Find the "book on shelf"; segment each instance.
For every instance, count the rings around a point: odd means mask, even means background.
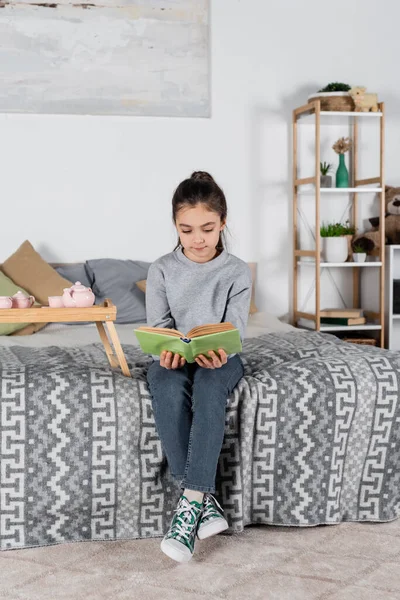
[[[320,311],[320,317],[343,318],[354,318],[363,317],[363,309],[355,308],[348,308],[340,309],[332,308],[328,308]]]
[[[143,352],[147,354],[159,355],[165,350],[177,353],[184,357],[188,363],[193,363],[198,355],[202,354],[211,359],[211,356],[207,353],[212,350],[216,352],[221,348],[228,354],[233,354],[242,350],[242,345],[239,330],[230,322],[207,324],[197,326],[193,328],[185,334],[179,330],[167,328],[142,326],[134,330],[136,336]]]
[[[357,325],[362,325],[366,323],[366,317],[321,317],[320,322],[327,325],[342,325],[346,326]]]

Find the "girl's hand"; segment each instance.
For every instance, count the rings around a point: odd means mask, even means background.
[[[218,350],[219,355],[213,351],[208,352],[212,358],[210,359],[201,354],[195,358],[196,363],[201,367],[214,369],[215,368],[220,368],[222,365],[227,363],[227,353],[222,349]]]
[[[175,369],[183,367],[186,361],[185,357],[181,357],[178,353],[173,354],[172,352],[168,351],[163,351],[160,355],[160,366],[164,367],[168,369]]]

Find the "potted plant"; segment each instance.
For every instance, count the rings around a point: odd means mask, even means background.
[[[320,180],[320,187],[325,188],[331,188],[332,186],[332,177],[327,173],[332,170],[332,165],[328,163],[324,162],[323,164],[321,161],[320,166],[320,173],[321,171]]]
[[[320,235],[322,239],[322,245],[323,255],[326,262],[342,263],[346,261],[349,255],[349,239],[355,234],[355,228],[349,225],[348,219],[345,223],[322,223],[320,230]]]
[[[353,252],[353,261],[356,262],[361,263],[365,262],[367,254],[366,253],[364,247],[355,243],[352,248]]]
[[[352,143],[349,137],[345,138],[343,137],[338,139],[332,147],[335,152],[339,155],[339,164],[338,168],[336,172],[336,188],[345,188],[349,187],[349,174],[347,168],[345,164],[344,155],[351,147]]]
[[[312,102],[316,100],[320,100],[320,108],[324,111],[354,111],[354,103],[352,98],[349,93],[351,86],[345,83],[333,82],[308,97],[308,102]]]

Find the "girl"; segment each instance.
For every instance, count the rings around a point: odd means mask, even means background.
[[[154,356],[147,375],[156,428],[172,474],[181,484],[182,492],[169,529],[161,542],[161,550],[175,561],[186,562],[192,558],[196,534],[200,540],[216,534],[228,528],[222,508],[212,495],[215,491],[215,477],[225,429],[225,414],[227,399],[244,373],[243,364],[238,354],[227,355],[221,348],[218,353],[210,352],[211,359],[201,354],[190,365],[178,354],[164,351],[160,357]],[[173,251],[157,259],[149,268],[146,289],[146,313],[148,326],[174,328],[186,332],[195,326],[208,323],[230,322],[239,329],[243,341],[249,312],[252,282],[250,269],[247,263],[227,252],[222,240],[222,233],[226,225],[227,207],[224,193],[208,172],[194,172],[190,178],[185,180],[177,187],[172,200],[172,216],[178,235],[178,243]]]

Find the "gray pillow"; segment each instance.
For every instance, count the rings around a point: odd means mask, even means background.
[[[89,278],[88,274],[86,270],[85,263],[75,263],[77,264],[66,265],[55,267],[55,270],[63,277],[75,284],[76,281],[80,281],[84,285],[87,287],[92,287],[92,283]]]
[[[110,298],[117,307],[117,323],[129,323],[146,322],[145,299],[145,294],[136,286],[136,282],[147,278],[148,270],[151,264],[150,262],[128,260],[110,259],[95,259],[86,261],[86,270],[90,279],[92,280],[92,289],[96,297],[96,304],[100,304],[106,298]]]

